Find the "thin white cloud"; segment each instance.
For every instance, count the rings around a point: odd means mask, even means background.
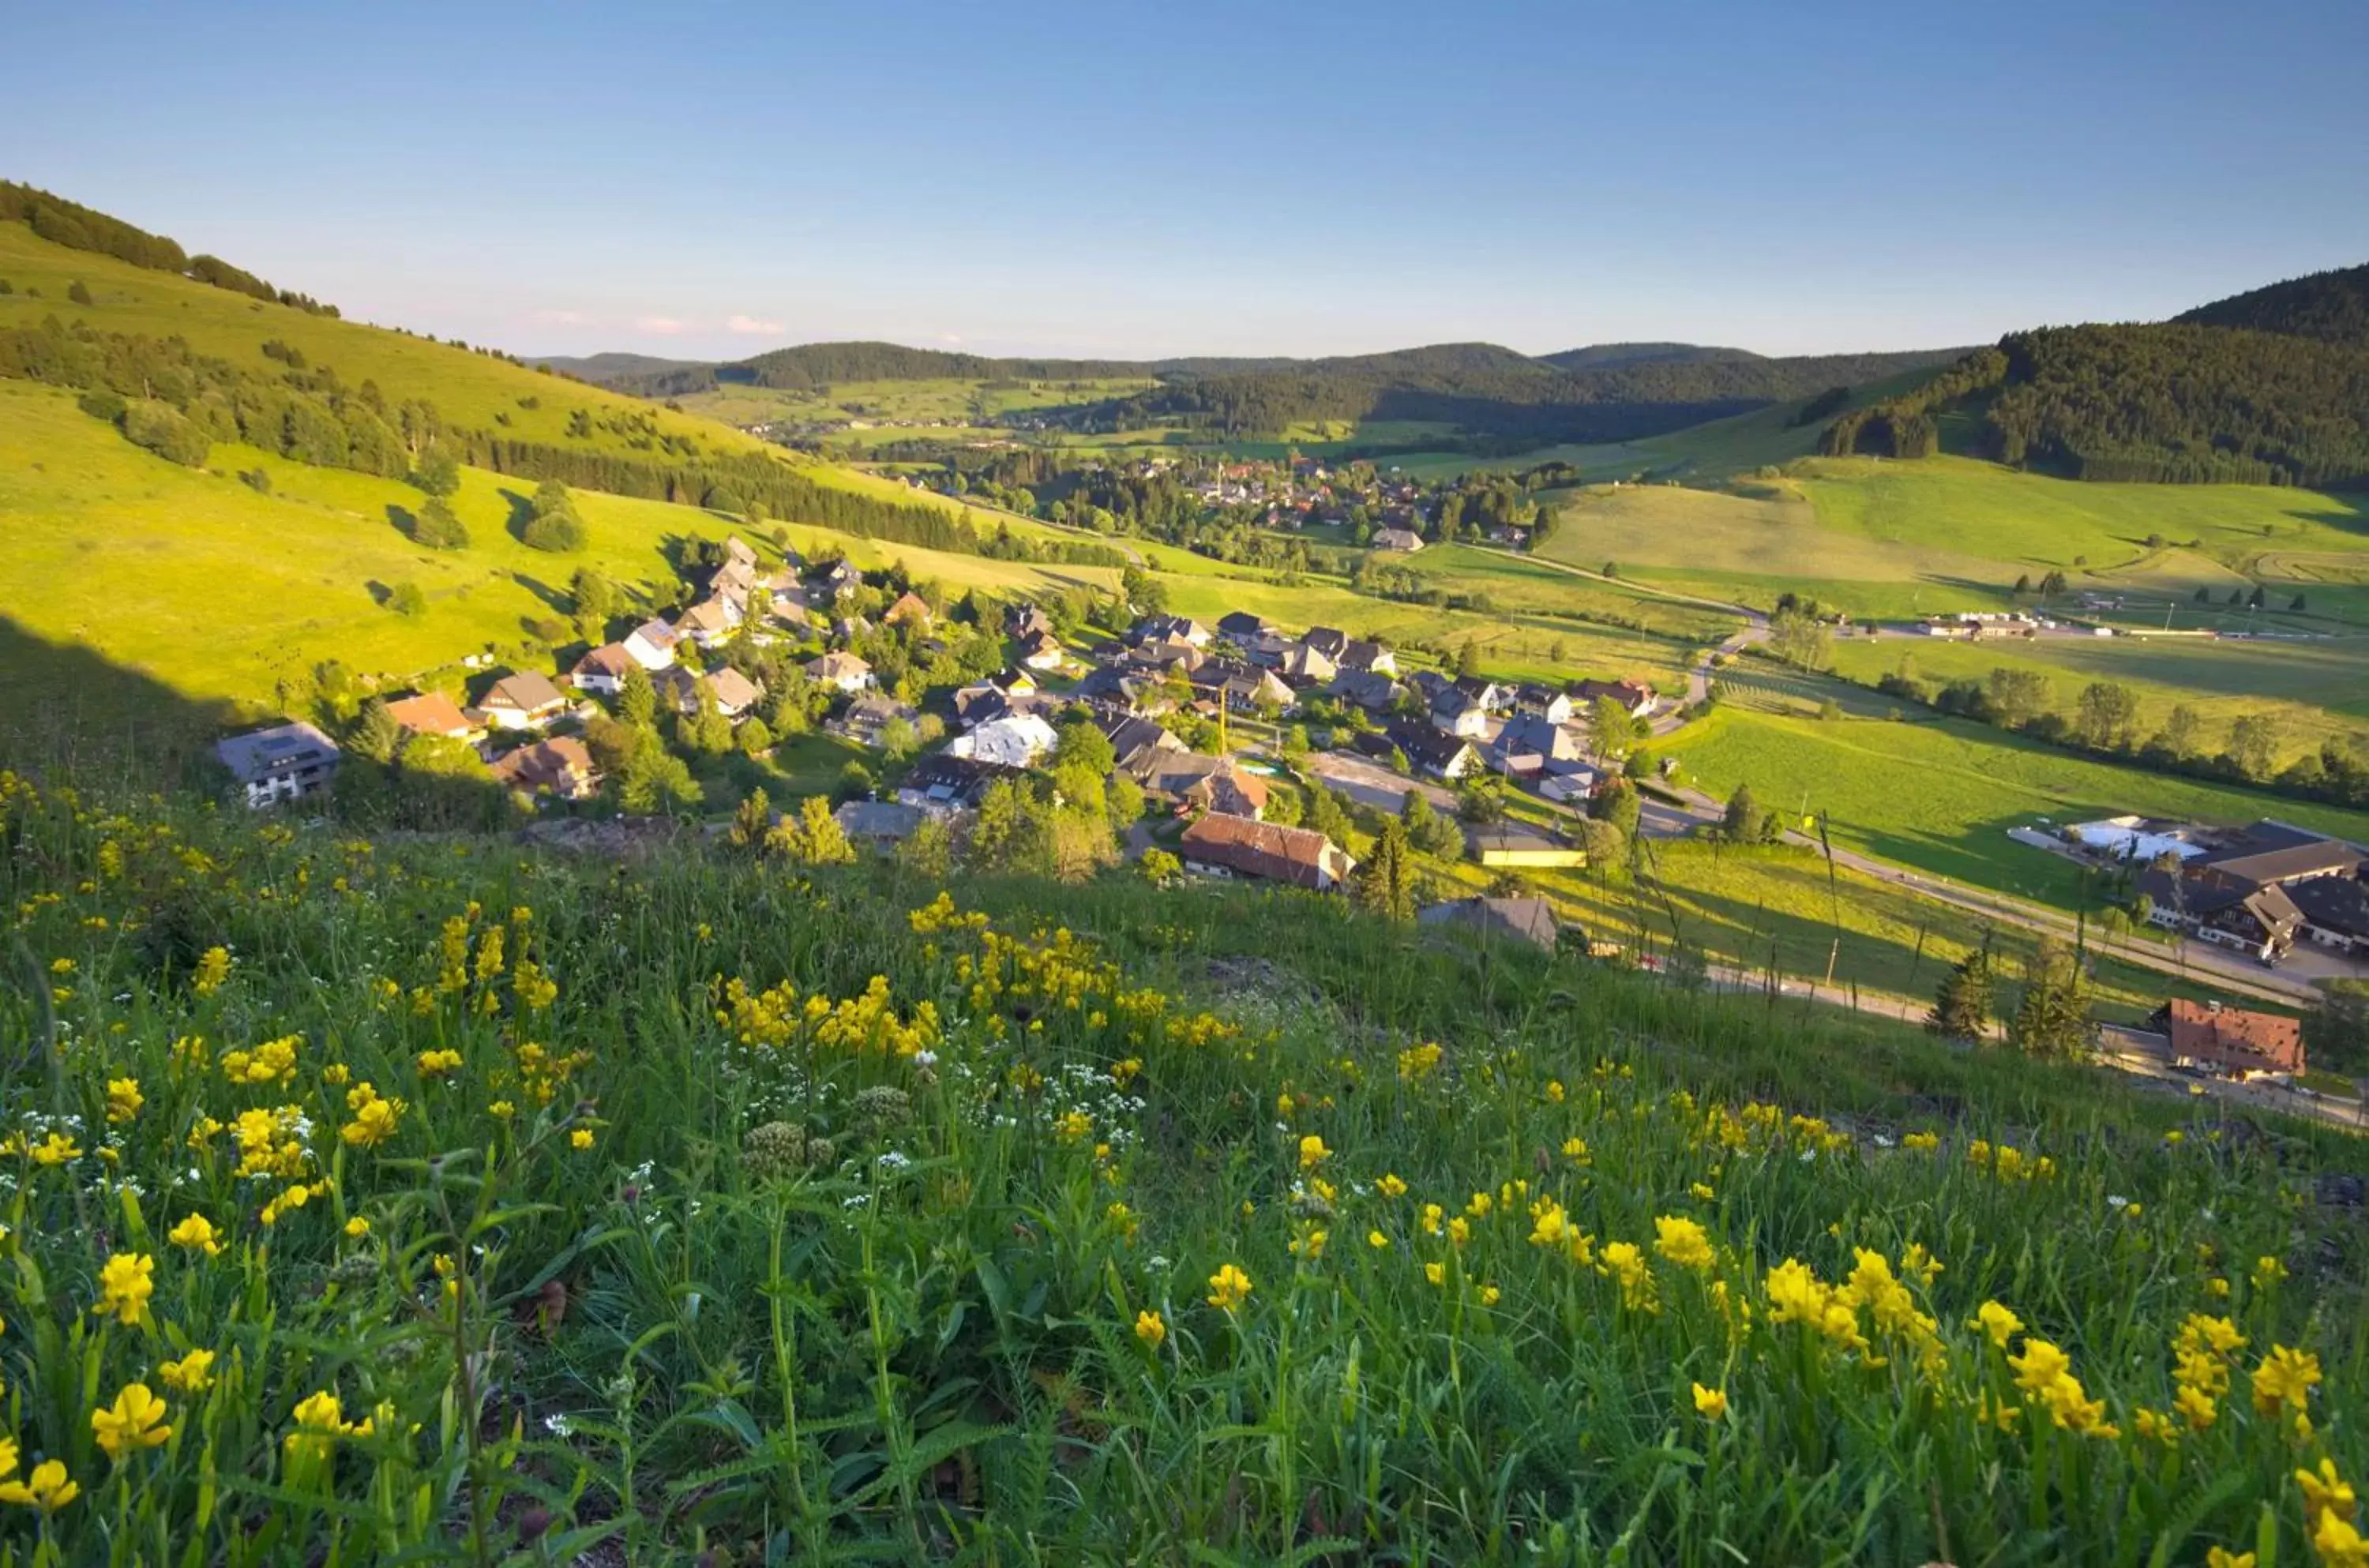
[[[774,336],[782,334],[785,329],[782,322],[762,319],[744,315],[733,315],[726,320],[727,330],[737,335]]]
[[[662,315],[653,315],[637,318],[635,327],[642,332],[659,335],[670,335],[679,334],[688,329],[687,324],[680,319]]]
[[[950,345],[959,345],[964,341],[960,335],[949,333],[943,333],[938,335],[938,341]]]
[[[537,324],[561,326],[592,326],[592,318],[582,313],[571,310],[544,309],[534,312],[532,318]]]

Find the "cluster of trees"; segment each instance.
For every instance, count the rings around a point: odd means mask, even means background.
[[[2089,1055],[2097,1033],[2090,1016],[2093,984],[2084,956],[2054,938],[2043,936],[2026,965],[2017,1007],[2005,1024],[2008,1042],[2030,1055],[2076,1060]],[[1995,1024],[1998,979],[1996,961],[1987,942],[1944,974],[1926,1022],[1928,1030],[1946,1038],[1977,1043],[1988,1038]]]
[[[581,551],[586,544],[586,530],[568,488],[559,481],[547,479],[538,486],[530,503],[530,513],[520,532],[521,541],[532,548],[552,553],[570,554]]]
[[[337,316],[337,308],[293,292],[275,288],[260,279],[210,255],[189,256],[178,243],[39,189],[0,180],[0,222],[26,222],[39,237],[69,248],[107,255],[143,269],[182,275],[201,282],[316,314]]]
[[[2349,488],[2369,484],[2369,336],[2357,328],[2363,288],[2354,271],[2341,285],[2305,289],[2255,307],[2228,301],[2168,324],[2047,328],[2008,335],[1997,347],[1979,349],[1912,393],[1840,416],[1822,436],[1822,452],[1919,457],[1939,451],[1940,417],[1951,409],[1968,415],[1981,452],[2008,464],[2092,481],[2302,485]]]
[[[1996,385],[2008,372],[2007,356],[1997,348],[1986,348],[1969,354],[1911,392],[1841,416],[1821,436],[1821,451],[1829,455],[1871,454],[1910,458],[1929,456],[1940,450],[1938,413],[1945,406]]]
[[[2243,328],[2311,338],[2333,343],[2369,344],[2369,264],[2326,271],[2276,283],[2191,310],[2173,318],[2177,323]]]
[[[2043,671],[2000,666],[1980,680],[1966,677],[1936,686],[1918,678],[1905,666],[1880,678],[1875,689],[1883,694],[1923,704],[1946,715],[2019,731],[2050,744],[2138,763],[2154,771],[2267,788],[2306,799],[2354,807],[2369,807],[2369,743],[2357,735],[2347,741],[2327,738],[2318,749],[2288,757],[2282,726],[2272,712],[2250,712],[2233,717],[2218,749],[2206,740],[2203,719],[2188,704],[2175,704],[2157,730],[2142,738],[2138,730],[2139,696],[2119,681],[2092,681],[2081,687],[2069,712],[2058,709],[2054,684]]]

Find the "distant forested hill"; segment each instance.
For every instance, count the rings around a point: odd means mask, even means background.
[[[824,343],[776,350],[741,361],[601,376],[605,383],[649,396],[675,396],[723,383],[805,390],[843,383],[931,379],[1053,381],[1140,380],[1162,383],[1139,395],[1098,405],[1082,416],[1101,428],[1177,423],[1230,436],[1271,436],[1299,423],[1377,418],[1452,422],[1475,434],[1540,440],[1614,440],[1653,434],[1826,390],[1951,362],[1960,349],[1772,359],[1737,349],[1670,343],[1600,345],[1536,358],[1491,343],[1457,343],[1314,360],[1207,357],[1139,361],[996,358],[877,343]]]
[[[1944,418],[1957,415],[1971,426],[1978,455],[2078,478],[2134,482],[2294,484],[2341,489],[2369,487],[2369,336],[2362,327],[2369,267],[2293,280],[2209,305],[2164,324],[2043,328],[2009,334],[1994,348],[1977,350],[1914,392],[1843,416],[1825,432],[1823,451],[1917,457],[1940,450]]]
[[[628,352],[610,352],[583,357],[551,356],[528,361],[597,385],[611,385],[637,377],[660,375],[675,372],[705,368],[705,361],[670,359]]]
[[[2240,294],[2191,310],[2173,319],[2178,323],[2246,328],[2359,345],[2369,344],[2369,265],[2309,275]]]

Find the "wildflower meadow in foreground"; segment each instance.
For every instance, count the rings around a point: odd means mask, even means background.
[[[1498,1011],[1430,1016],[1366,975],[1422,966],[1423,989],[1465,984],[1455,963],[1311,901],[1124,889],[1071,898],[1101,934],[858,870],[811,880],[703,851],[635,869],[523,858],[515,844],[464,839],[382,846],[315,830],[110,807],[0,774],[12,969],[0,1018],[38,1067],[8,1078],[0,1147],[0,1561],[236,1562],[823,1560],[1258,1561],[2364,1563],[2356,1218],[2319,1201],[2311,1171],[2347,1149],[2202,1119],[2164,1131],[2054,1103],[2032,1116],[1828,1116],[1812,1082],[1715,1096],[1690,1086],[1747,1027],[1552,969]],[[1342,945],[1341,988],[1276,1006],[1212,984],[1199,953],[1222,942],[1320,967]]]

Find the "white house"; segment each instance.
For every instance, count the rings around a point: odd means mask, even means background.
[[[621,692],[625,674],[639,663],[624,643],[612,643],[589,650],[571,670],[570,682],[580,692],[613,696]]]
[[[490,690],[479,706],[494,727],[518,729],[538,728],[566,710],[566,697],[549,679],[535,671],[523,671],[506,676]]]
[[[242,788],[246,806],[258,809],[326,790],[340,759],[338,749],[318,727],[297,720],[218,741],[214,752]]]
[[[1033,713],[1013,713],[992,719],[956,738],[945,750],[949,755],[1008,767],[1025,768],[1053,750],[1059,738],[1051,724]]]
[[[662,621],[654,619],[638,626],[626,637],[622,645],[629,655],[646,670],[653,671],[669,667],[674,662],[679,637],[674,629]]]
[[[1411,530],[1396,528],[1387,528],[1377,531],[1370,538],[1371,548],[1379,552],[1413,553],[1425,548],[1425,542],[1419,534]]]
[[[865,690],[874,685],[874,675],[870,664],[858,656],[843,651],[832,651],[809,661],[805,667],[808,678],[845,692],[853,693]]]

